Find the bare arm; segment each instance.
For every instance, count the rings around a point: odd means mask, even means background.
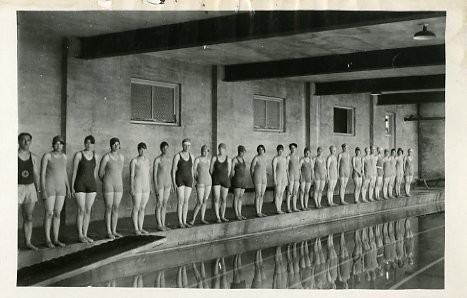
[[[157,182],[157,178],[158,166],[160,162],[161,157],[156,157],[153,163],[153,180],[155,193],[156,195],[158,194],[158,190],[159,188]]]
[[[257,159],[257,157],[255,156],[252,161],[251,163],[250,170],[250,175],[252,180],[253,180],[254,174],[254,169],[256,165]]]
[[[79,163],[82,157],[82,153],[81,152],[77,152],[74,157],[73,162],[72,180],[71,181],[72,195],[76,194],[75,193],[75,189],[74,188],[77,172]]]
[[[98,173],[99,167],[96,166],[94,170],[94,179],[98,180],[97,179],[98,177]],[[95,155],[96,165],[100,159],[100,156],[96,153],[95,154]]]
[[[232,167],[231,158],[230,160],[227,156],[226,159],[227,157],[228,169],[228,173],[230,173],[232,169]]]
[[[194,177],[194,167],[192,163],[191,172],[192,177]],[[194,159],[191,153],[189,153],[190,156],[193,161]]]
[[[326,161],[326,168],[327,178],[331,177],[330,176],[329,170],[330,168],[331,160],[331,156],[329,156]]]
[[[216,156],[213,156],[211,160],[210,168],[210,172],[211,176],[212,176],[214,168],[214,164],[217,158]]]
[[[315,175],[314,167],[315,163],[315,158],[310,158],[311,160],[312,178],[314,182],[316,180]]]
[[[65,165],[64,172],[65,172],[64,174],[66,178],[65,180],[66,192],[67,190],[66,196],[69,197],[71,196],[70,186],[69,184],[69,180],[68,180],[69,178],[67,174],[67,168],[66,166],[67,162],[67,158],[65,154],[64,153]]]
[[[39,171],[40,173],[39,165],[37,159],[37,157],[33,154],[31,153],[33,165],[34,182],[36,190],[36,191],[40,191],[41,190],[40,177]]]
[[[197,157],[194,161],[194,166],[193,164],[194,170],[194,178],[197,182],[198,178],[198,173],[197,168],[199,164],[200,160],[200,157]]]
[[[133,158],[130,162],[129,171],[130,169],[130,193],[133,197],[134,195],[134,184],[135,172],[136,158]]]
[[[176,172],[178,168],[177,167],[180,158],[180,154],[177,153],[174,157],[173,161],[172,170],[172,183],[176,188]]]
[[[44,199],[47,198],[45,183],[46,173],[47,165],[50,157],[50,153],[45,153],[41,161],[41,170],[40,179],[41,187]]]
[[[274,157],[272,161],[272,172],[274,184],[275,186],[277,183],[276,175],[277,171],[276,173],[277,161],[277,157]]]
[[[230,167],[232,168],[230,172],[230,177],[232,180],[232,178],[235,174],[235,167],[238,161],[237,162],[237,158],[232,158],[231,163],[232,166]]]
[[[340,165],[342,158],[342,154],[341,152],[338,156],[337,163],[337,173],[339,173]]]
[[[105,168],[109,158],[108,154],[105,154],[101,160],[99,168],[98,175],[100,180],[103,181],[104,176],[105,172]]]

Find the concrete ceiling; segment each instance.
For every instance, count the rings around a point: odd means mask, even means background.
[[[146,54],[165,59],[172,59],[189,63],[213,65],[221,65],[280,60],[287,59],[342,54],[365,51],[444,44],[445,27],[446,21],[445,17],[432,18],[332,30],[259,39],[238,42],[234,42],[156,52]],[[29,11],[27,12],[18,12],[18,28],[26,30],[42,30],[61,37],[82,37],[159,26],[232,14],[234,12],[202,11],[176,12],[134,11],[115,11],[111,12],[89,11],[71,12],[73,11],[51,12]],[[441,74],[445,72],[444,66],[427,66],[397,69],[373,70],[350,73],[339,73],[290,78],[296,80],[322,82],[369,78],[377,78],[399,76]],[[416,41],[412,38],[414,33],[421,30],[421,25],[425,23],[429,24],[429,30],[436,34],[436,38],[429,41]]]

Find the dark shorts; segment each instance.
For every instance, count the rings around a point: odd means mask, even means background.
[[[220,185],[223,187],[228,188],[231,186],[229,177],[224,175],[220,176],[221,175],[213,175],[212,178],[212,184],[213,186]]]
[[[232,188],[238,188],[245,189],[246,187],[245,177],[244,176],[242,177],[234,175],[232,178],[231,182]]]
[[[190,188],[193,187],[193,178],[191,175],[191,174],[186,175],[181,173],[178,171],[176,174],[175,180],[177,187],[185,186]]]
[[[76,179],[75,182],[74,188],[76,193],[90,193],[97,192],[97,190],[96,181],[93,179]]]

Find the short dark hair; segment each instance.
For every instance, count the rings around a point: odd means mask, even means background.
[[[89,135],[85,137],[84,142],[85,143],[89,140],[91,144],[95,144],[95,138],[91,135]]]
[[[169,146],[169,144],[165,141],[164,141],[160,143],[160,150],[162,151],[163,148],[167,146]]]
[[[284,146],[281,144],[279,144],[276,148],[277,151],[282,150],[284,150]]]
[[[18,137],[18,142],[20,141],[22,137],[27,136],[29,136],[32,141],[32,135],[30,133],[26,132],[23,132],[19,134]]]
[[[238,154],[240,154],[242,152],[246,152],[246,148],[242,145],[239,145],[237,149],[238,150]]]
[[[399,153],[400,151],[403,155],[404,151],[402,148],[398,148],[397,152]]]
[[[110,147],[111,147],[116,143],[118,142],[120,145],[120,142],[119,138],[115,137],[112,137],[110,140]]]
[[[266,152],[265,147],[265,146],[261,144],[257,146],[257,153],[259,153],[259,150],[262,148],[264,152]]]
[[[308,146],[304,148],[304,153],[305,155],[307,151],[311,153],[311,151],[309,147]]]
[[[355,152],[360,151],[361,151],[359,147],[356,147],[355,150]]]
[[[290,150],[292,146],[295,146],[293,147],[298,148],[298,145],[295,143],[291,143],[290,145],[289,143],[289,148]]]
[[[141,149],[147,149],[147,145],[143,142],[140,142],[137,146],[137,150],[139,151]]]

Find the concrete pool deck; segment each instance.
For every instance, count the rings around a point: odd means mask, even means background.
[[[249,236],[257,236],[264,233],[279,232],[296,227],[327,223],[369,215],[376,215],[382,212],[401,210],[412,208],[426,208],[428,214],[444,210],[444,188],[425,190],[415,190],[412,197],[357,204],[341,205],[320,209],[315,209],[294,213],[278,215],[273,215],[274,208],[271,202],[264,203],[263,211],[271,216],[263,218],[254,218],[254,207],[250,205],[245,206],[243,213],[249,219],[242,221],[233,220],[228,223],[214,223],[214,212],[208,209],[205,218],[213,224],[201,225],[197,220],[194,227],[185,229],[175,229],[165,232],[156,232],[156,222],[153,215],[147,215],[145,221],[145,228],[156,235],[167,236],[167,241],[156,249],[161,250],[168,250]],[[18,231],[20,240],[18,255],[18,269],[23,267],[88,248],[111,240],[105,239],[105,228],[102,220],[90,223],[89,236],[97,241],[91,244],[78,243],[76,227],[72,225],[62,226],[61,231],[61,240],[68,245],[64,248],[45,248],[42,228],[38,228],[33,230],[33,242],[41,248],[37,251],[24,250],[22,242],[22,230]],[[130,236],[133,232],[131,218],[121,218],[119,222],[118,232]],[[167,217],[167,225],[174,229],[177,223],[176,213],[169,213]],[[228,208],[226,218],[234,218],[233,209]],[[349,203],[353,201],[352,195],[348,195],[345,200]],[[191,210],[189,217],[193,214]]]

